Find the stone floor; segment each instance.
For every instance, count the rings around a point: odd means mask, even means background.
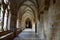
[[[31,30],[33,29],[27,29],[23,30],[16,38],[13,39],[16,40],[40,40],[37,35],[36,35],[34,31]]]

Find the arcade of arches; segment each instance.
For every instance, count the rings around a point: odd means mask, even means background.
[[[0,0],[0,40],[60,40],[60,0]]]

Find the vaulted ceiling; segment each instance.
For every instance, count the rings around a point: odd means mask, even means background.
[[[11,10],[14,11],[15,9],[15,13],[16,12],[19,10],[20,6],[24,5],[35,6],[37,9],[38,7],[37,3],[38,4],[37,2],[39,1],[35,0],[9,0],[11,4],[10,7],[11,5]],[[13,13],[14,13],[14,12],[13,11]]]
[[[40,13],[43,13],[44,10],[48,10],[49,5],[49,1],[51,0],[46,1],[48,0],[9,0],[10,4],[11,10],[12,15],[16,15],[15,16],[19,15],[20,18],[22,18],[22,17],[26,11],[29,11],[33,13],[33,14],[35,18],[37,14],[39,20]],[[19,14],[17,14],[17,13],[18,13]]]
[[[39,14],[37,12],[38,9],[37,9],[37,4],[36,1],[33,0],[25,0],[25,1],[23,1],[23,3],[21,5],[20,4],[18,5],[19,6],[19,9],[18,9],[18,14],[21,19],[24,14],[26,14],[25,16],[29,17],[29,16],[32,13],[32,15],[30,17],[33,15],[33,17],[36,17],[36,14]],[[28,15],[26,13],[28,13]],[[19,5],[20,5],[20,6]]]

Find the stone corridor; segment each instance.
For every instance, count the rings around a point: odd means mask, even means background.
[[[0,40],[60,40],[60,0],[0,0]]]

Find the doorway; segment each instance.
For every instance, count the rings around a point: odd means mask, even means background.
[[[32,28],[32,24],[31,21],[26,21],[26,28]]]

